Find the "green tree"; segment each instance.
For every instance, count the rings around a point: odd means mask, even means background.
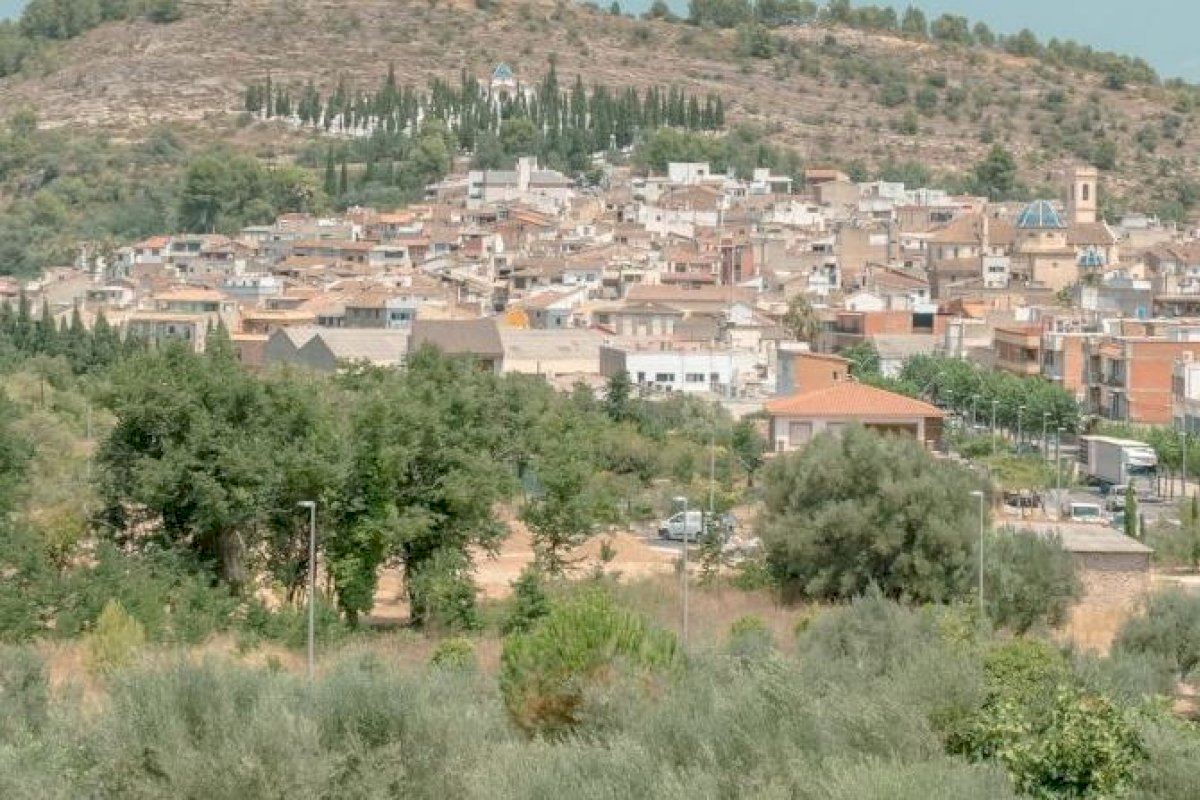
[[[533,465],[541,488],[539,495],[528,503],[521,515],[532,535],[534,552],[540,569],[550,576],[559,576],[572,564],[570,552],[592,535],[596,521],[595,503],[588,480],[594,471],[593,463],[589,457],[590,444],[585,436],[564,426],[560,426],[550,434],[550,444]]]
[[[995,144],[984,159],[974,167],[974,181],[976,190],[994,200],[1003,199],[1011,195],[1017,186],[1017,165],[1011,153],[1000,144]]]
[[[1125,502],[1124,512],[1124,532],[1126,536],[1135,539],[1140,538],[1139,512],[1136,492],[1133,485],[1131,484],[1126,487],[1124,502]]]
[[[624,370],[619,370],[610,377],[607,382],[604,402],[609,418],[616,422],[624,421],[633,418],[633,384],[629,373]]]
[[[928,24],[927,19],[924,13],[920,8],[913,6],[908,6],[903,15],[901,23],[901,31],[907,35],[925,39],[928,35]]]
[[[955,465],[934,460],[920,443],[908,438],[883,437],[854,426],[840,435],[818,435],[801,451],[773,460],[765,474],[765,500],[759,528],[773,574],[788,594],[824,599],[850,599],[876,584],[887,597],[941,603],[964,596],[970,590],[978,517],[970,492],[979,485],[973,473]]]
[[[849,369],[852,376],[860,380],[865,380],[877,377],[881,374],[881,358],[877,348],[871,340],[867,339],[841,351],[840,355],[850,362]]]
[[[1083,592],[1072,555],[1063,549],[1057,537],[1045,538],[1035,533],[1001,530],[994,532],[988,539],[985,550],[985,598],[989,620],[996,626],[1007,628],[1020,635],[1040,626],[1054,628],[1065,622],[1072,606]]]
[[[782,320],[783,328],[796,340],[814,343],[822,330],[822,325],[819,315],[808,299],[802,295],[797,295],[789,301],[787,309]]]

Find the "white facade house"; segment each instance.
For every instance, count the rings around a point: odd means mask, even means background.
[[[468,173],[468,206],[475,207],[496,203],[543,200],[553,206],[560,208],[568,204],[575,194],[574,182],[558,171],[539,169],[536,157],[520,157],[514,170],[473,170]]]
[[[706,162],[669,162],[668,167],[668,179],[670,183],[681,185],[692,185],[713,179],[710,165]]]
[[[700,393],[709,392],[726,394],[757,375],[757,354],[753,352],[726,349],[718,350],[679,350],[648,347],[643,349],[631,346],[605,346],[600,350],[601,373],[607,378],[623,369],[628,373],[632,382],[643,390],[673,393]]]

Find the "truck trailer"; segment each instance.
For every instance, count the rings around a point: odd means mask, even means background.
[[[1153,448],[1144,442],[1103,436],[1081,436],[1079,455],[1086,476],[1103,486],[1115,486],[1135,483],[1138,478],[1155,476],[1157,467],[1157,456]]]

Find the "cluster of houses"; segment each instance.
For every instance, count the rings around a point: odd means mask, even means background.
[[[606,166],[601,187],[585,187],[524,157],[510,170],[473,171],[460,163],[451,176],[427,188],[425,201],[400,209],[353,208],[334,216],[290,214],[231,236],[164,233],[100,257],[84,248],[79,265],[50,272],[27,290],[44,293],[54,313],[96,315],[148,341],[182,340],[199,350],[218,321],[230,331],[240,359],[253,370],[285,364],[330,372],[356,362],[402,368],[409,355],[426,344],[475,359],[486,370],[535,373],[563,388],[581,382],[597,387],[623,369],[646,396],[691,393],[719,398],[738,413],[767,410],[774,449],[793,449],[816,433],[854,421],[936,441],[942,413],[932,406],[855,383],[840,352],[865,341],[875,345],[884,373],[893,373],[914,353],[948,354],[1021,375],[1040,375],[1061,385],[1098,416],[1137,423],[1176,424],[1200,432],[1200,242],[1194,232],[1135,215],[1113,226],[1097,218],[1097,172],[1081,166],[1063,176],[1063,197],[1007,204],[888,182],[855,183],[837,170],[808,169],[801,182],[760,169],[745,177],[722,174],[703,163],[671,163],[665,174],[644,176],[622,166]],[[820,318],[821,332],[811,341],[795,342],[784,325],[789,302],[805,296]]]

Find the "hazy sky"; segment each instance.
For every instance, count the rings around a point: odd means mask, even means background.
[[[1013,32],[1027,26],[1045,40],[1053,36],[1070,38],[1105,49],[1142,56],[1165,76],[1179,76],[1200,82],[1200,48],[1196,47],[1196,32],[1200,27],[1200,4],[1194,0],[1140,0],[1132,4],[1126,0],[966,0],[916,0],[915,4],[934,15],[949,11],[965,15],[974,21],[983,20],[999,32]],[[0,18],[18,13],[26,0],[0,0]],[[620,0],[626,10],[643,11],[653,0]],[[679,13],[686,10],[688,0],[667,0]],[[908,5],[907,0],[894,0],[890,3],[899,9]],[[876,0],[882,5],[888,0]]]

